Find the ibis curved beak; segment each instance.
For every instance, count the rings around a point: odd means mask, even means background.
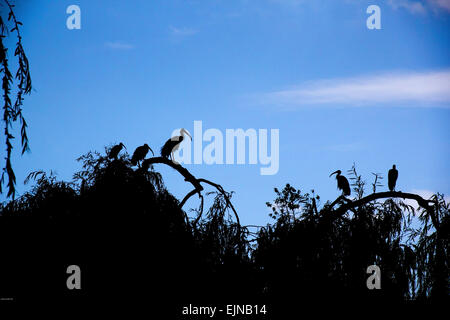
[[[151,148],[150,146],[149,149],[151,151],[153,156],[154,156],[154,153],[152,149]]]
[[[184,129],[181,129],[180,132],[181,134],[186,133],[184,134],[188,135],[192,142],[192,138],[188,131]]]
[[[329,177],[330,177],[334,174],[337,174],[339,170],[336,171],[332,173],[331,173]]]

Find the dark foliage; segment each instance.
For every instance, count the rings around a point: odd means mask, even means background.
[[[436,195],[434,209],[420,212],[421,227],[413,228],[410,222],[415,209],[394,199],[378,202],[372,201],[341,214],[328,201],[320,211],[316,208],[320,198],[314,194],[303,194],[289,184],[282,190],[275,189],[277,197],[270,205],[275,223],[260,228],[256,235],[238,223],[228,204],[231,194],[222,191],[205,194],[214,197],[212,205],[205,213],[190,220],[177,201],[165,188],[161,176],[149,165],[149,171],[131,168],[127,153],[114,160],[96,153],[89,153],[79,159],[83,164],[83,170],[75,174],[72,182],[58,181],[52,173],[34,172],[27,179],[37,181],[31,191],[19,198],[2,205],[0,219],[0,250],[3,256],[0,272],[1,282],[0,293],[7,296],[16,295],[24,299],[48,298],[42,288],[54,299],[93,299],[144,300],[157,292],[157,303],[225,302],[232,303],[291,301],[291,307],[300,301],[356,299],[371,303],[374,299],[385,302],[430,301],[446,299],[448,295],[449,207],[440,195]],[[65,268],[72,264],[78,264],[83,271],[83,290],[78,294],[65,289]],[[374,264],[380,266],[382,273],[382,290],[368,290],[366,286],[366,268]],[[354,169],[355,193],[362,196],[363,182]]]
[[[22,37],[19,29],[22,24],[16,17],[13,10],[14,6],[7,0],[0,0],[0,75],[2,83],[1,87],[3,102],[3,117],[6,152],[5,163],[0,181],[0,194],[2,191],[2,187],[5,182],[5,177],[7,177],[8,197],[12,196],[14,199],[16,178],[12,166],[11,159],[14,137],[12,133],[12,125],[19,119],[21,126],[20,134],[21,136],[22,154],[29,149],[27,131],[27,123],[22,113],[22,109],[24,96],[31,93],[32,86],[29,63],[22,44]],[[18,67],[15,75],[16,88],[13,88],[14,84],[14,79],[8,57],[8,49],[5,43],[6,37],[11,34],[15,35],[17,39],[16,47],[14,53],[17,60]],[[4,12],[8,15],[6,21],[1,17]],[[11,97],[14,90],[15,98]]]

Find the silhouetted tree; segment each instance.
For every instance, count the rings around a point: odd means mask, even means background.
[[[0,206],[0,249],[4,258],[0,268],[0,294],[29,293],[34,300],[37,288],[44,286],[51,292],[59,293],[64,279],[56,277],[65,266],[76,263],[88,272],[87,290],[83,291],[87,297],[123,298],[123,292],[136,292],[141,287],[158,293],[157,303],[177,303],[189,301],[206,301],[210,303],[244,299],[249,303],[261,301],[281,302],[285,306],[309,302],[356,299],[368,302],[434,301],[448,298],[449,261],[448,256],[449,206],[440,194],[426,200],[417,195],[395,191],[364,194],[364,181],[353,166],[351,178],[357,199],[351,200],[342,196],[321,206],[319,197],[313,192],[305,194],[288,184],[281,190],[275,189],[276,199],[268,204],[274,223],[261,227],[256,234],[240,224],[236,211],[231,202],[232,194],[214,182],[193,176],[187,169],[165,158],[157,157],[145,159],[141,168],[133,169],[128,154],[122,151],[116,159],[109,158],[107,149],[104,156],[96,152],[90,152],[79,158],[83,167],[70,182],[59,181],[52,173],[32,172],[26,182],[35,181],[33,188],[21,197]],[[154,164],[167,165],[178,171],[195,189],[179,201],[165,187],[161,175],[152,168]],[[367,266],[378,264],[382,273],[382,290],[367,290]],[[200,205],[191,216],[182,209],[186,198],[199,193]],[[415,199],[422,208],[419,212],[398,198]],[[204,208],[203,196],[213,196],[211,207]],[[41,261],[30,275],[27,268],[35,259]],[[203,183],[214,190],[203,194]],[[41,280],[32,278],[34,273],[46,275]],[[414,214],[419,216],[419,224],[413,225]],[[67,293],[57,299],[75,295]]]
[[[333,300],[342,298],[355,297],[359,299],[382,299],[387,302],[430,299],[434,301],[448,298],[449,279],[448,234],[449,205],[445,203],[443,196],[438,194],[428,201],[417,195],[398,192],[388,192],[374,193],[363,198],[364,182],[353,167],[353,185],[358,200],[351,201],[341,196],[331,204],[327,202],[317,216],[315,212],[316,199],[308,194],[303,195],[289,184],[281,191],[275,190],[277,197],[273,203],[268,203],[274,212],[270,215],[276,219],[276,224],[261,228],[257,241],[257,247],[253,253],[257,269],[264,270],[267,290],[274,297],[283,295],[287,292],[297,292],[292,296],[313,299],[322,299],[326,297]],[[382,274],[382,288],[380,292],[367,290],[365,281],[367,267],[374,264],[380,266]],[[393,199],[394,197],[416,199],[422,208],[418,213],[409,205]],[[421,224],[414,228],[411,222],[415,213],[419,216]],[[381,198],[388,198],[383,202],[374,202]],[[333,209],[336,203],[341,203],[340,207]],[[295,219],[289,218],[297,215],[301,216]]]

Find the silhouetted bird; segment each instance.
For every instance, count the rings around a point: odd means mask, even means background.
[[[330,174],[330,178],[333,174],[337,174],[336,177],[338,189],[342,190],[343,194],[343,195],[348,196],[351,194],[350,186],[348,181],[345,176],[342,176],[341,174],[341,170],[338,170]]]
[[[124,143],[119,143],[119,144],[112,147],[109,153],[108,157],[111,159],[117,159],[118,155],[124,146],[125,150],[127,148],[122,144]]]
[[[394,191],[395,189],[396,183],[398,176],[398,170],[396,169],[396,165],[394,164],[392,168],[392,169],[389,170],[388,175],[388,186],[390,191]]]
[[[144,145],[137,147],[133,154],[132,158],[131,159],[131,164],[134,165],[135,165],[140,161],[144,159],[149,150],[151,151],[154,156],[153,150],[147,145],[149,144],[144,144]]]
[[[192,138],[188,132],[184,129],[182,128],[180,131],[180,136],[177,136],[173,137],[166,141],[166,142],[161,149],[161,156],[168,159],[170,154],[172,160],[174,159],[173,154],[179,147],[181,143],[184,139],[184,134],[188,135],[191,139],[192,141]]]

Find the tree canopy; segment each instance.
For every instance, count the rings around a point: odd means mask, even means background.
[[[93,151],[79,158],[84,169],[74,174],[73,181],[60,181],[52,173],[32,172],[26,182],[35,181],[33,188],[23,196],[2,205],[0,210],[1,246],[6,258],[2,268],[15,271],[9,289],[22,288],[24,293],[32,280],[27,277],[25,268],[39,251],[42,272],[52,279],[50,271],[70,260],[91,271],[88,283],[88,295],[134,290],[147,284],[173,301],[185,301],[187,296],[202,299],[234,297],[287,301],[301,299],[311,300],[355,298],[366,301],[378,300],[398,303],[442,300],[448,296],[449,263],[448,252],[449,206],[439,193],[429,200],[413,195],[423,207],[418,211],[394,197],[410,197],[400,192],[363,194],[363,180],[353,167],[355,178],[353,188],[359,199],[352,201],[341,196],[335,202],[327,202],[320,206],[320,197],[314,193],[304,193],[288,184],[281,190],[275,188],[276,199],[268,203],[274,223],[258,227],[242,226],[231,202],[232,193],[226,192],[217,184],[204,179],[197,179],[184,168],[156,157],[147,159],[153,164],[169,165],[192,180],[193,185],[206,181],[211,190],[204,194],[213,198],[211,208],[205,208],[201,193],[200,207],[189,214],[181,207],[182,200],[174,198],[166,188],[160,174],[150,165],[146,168],[133,168],[126,153],[113,160]],[[368,290],[366,286],[366,268],[371,265],[379,265],[382,277],[382,290]],[[380,202],[376,194],[385,194],[387,198]],[[411,224],[413,217],[418,217],[419,224]],[[59,279],[55,279],[53,285],[56,293]]]

